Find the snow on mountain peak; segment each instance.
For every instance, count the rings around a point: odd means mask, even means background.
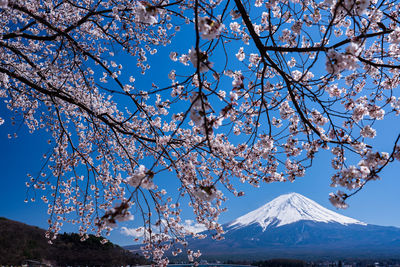
[[[277,227],[303,220],[318,222],[332,223],[332,222],[345,225],[354,224],[366,225],[366,224],[357,220],[339,214],[323,207],[314,201],[303,196],[303,195],[296,193],[290,193],[279,196],[261,207],[238,218],[228,225],[229,227],[238,228],[252,224],[257,223],[265,230],[269,225]]]

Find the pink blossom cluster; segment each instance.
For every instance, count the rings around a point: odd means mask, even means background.
[[[218,37],[223,29],[224,25],[217,21],[213,20],[208,17],[200,17],[199,20],[199,30],[201,33],[202,38],[204,38],[208,40],[212,40]]]
[[[389,119],[400,114],[400,97],[397,89],[400,84],[400,19],[398,3],[377,0],[273,1],[260,0],[244,5],[242,1],[133,1],[123,0],[90,2],[2,0],[0,4],[0,97],[4,106],[16,114],[11,117],[1,115],[0,127],[10,127],[9,139],[17,138],[12,126],[24,124],[27,131],[43,133],[49,148],[43,157],[45,167],[36,175],[29,175],[26,183],[29,196],[40,190],[42,201],[48,205],[50,242],[66,223],[78,224],[82,241],[91,233],[108,236],[118,222],[134,219],[142,224],[134,235],[136,241],[142,242],[145,255],[163,266],[169,264],[164,252],[170,250],[173,254],[186,253],[191,262],[202,254],[188,249],[187,236],[204,239],[205,235],[185,230],[181,200],[189,202],[196,223],[212,231],[215,240],[223,239],[224,230],[218,221],[228,196],[244,196],[242,183],[258,187],[263,183],[290,181],[303,177],[321,151],[331,151],[332,186],[343,189],[329,196],[332,204],[341,208],[347,207],[346,200],[370,182],[379,178],[379,173],[394,160],[399,160],[399,138],[391,140],[394,149],[389,153],[380,152],[374,141],[382,129],[376,121]],[[165,177],[177,180],[178,192],[168,192],[162,187]]]

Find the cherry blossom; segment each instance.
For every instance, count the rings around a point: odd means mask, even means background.
[[[139,232],[145,255],[163,266],[169,264],[164,253],[169,250],[174,254],[185,253],[194,262],[202,253],[188,249],[187,237],[204,238],[204,234],[185,230],[181,205],[189,204],[193,212],[194,223],[213,231],[213,239],[222,239],[224,231],[218,220],[225,207],[226,197],[244,195],[242,183],[258,187],[263,183],[296,181],[297,177],[305,177],[322,150],[330,151],[332,172],[331,186],[341,189],[328,196],[332,204],[340,208],[347,208],[347,200],[373,181],[379,180],[381,171],[392,162],[400,159],[399,137],[387,141],[394,147],[391,151],[380,151],[375,141],[381,130],[377,121],[392,119],[400,114],[400,96],[397,89],[400,84],[400,44],[399,3],[380,0],[260,1],[245,4],[240,1],[131,1],[123,0],[86,2],[1,0],[0,5],[0,97],[4,106],[12,112],[12,116],[1,115],[0,125],[10,130],[7,137],[14,139],[13,125],[24,125],[21,130],[43,133],[49,147],[44,153],[44,166],[37,175],[28,175],[26,183],[28,199],[40,199],[48,206],[49,224],[47,235],[50,243],[67,223],[76,224],[83,241],[92,233],[105,236],[122,221],[140,222]],[[166,176],[178,183],[178,193],[161,186]]]
[[[199,67],[199,71],[201,72],[205,72],[212,68],[213,64],[212,62],[208,61],[208,56],[206,52],[199,51],[199,56],[197,53],[195,49],[193,48],[191,49],[190,49],[188,54],[190,62],[192,63],[195,68],[197,68],[198,65]]]
[[[7,8],[8,6],[8,2],[10,1],[6,0],[1,0],[0,3],[0,8]]]
[[[146,23],[151,25],[157,23],[158,21],[157,17],[158,15],[157,11],[157,7],[153,6],[149,3],[144,1],[139,1],[137,4],[136,9],[135,11],[137,20],[142,23]]]
[[[376,130],[374,130],[374,129],[369,126],[371,125],[366,125],[368,126],[363,127],[361,131],[360,130],[360,134],[364,137],[374,138],[376,134]]]
[[[201,33],[202,38],[204,38],[208,40],[211,40],[217,38],[220,34],[222,30],[224,27],[224,25],[207,17],[200,17],[199,20],[199,30]]]
[[[243,61],[245,58],[244,48],[242,47],[241,47],[236,55],[236,56],[239,61]]]

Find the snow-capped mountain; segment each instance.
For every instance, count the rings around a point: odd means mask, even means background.
[[[190,240],[189,245],[191,249],[202,251],[204,258],[213,259],[230,259],[235,260],[247,259],[252,260],[274,258],[329,259],[338,258],[400,258],[400,228],[371,225],[339,214],[325,208],[313,201],[297,193],[282,195],[263,206],[240,217],[224,225],[225,233],[223,241],[215,241],[208,237],[202,240]]]
[[[323,207],[314,201],[303,196],[303,195],[296,193],[291,193],[289,194],[282,195],[274,199],[263,206],[236,219],[227,226],[230,228],[238,228],[247,226],[256,223],[260,225],[264,230],[269,226],[279,227],[285,225],[304,220],[305,221],[309,221],[329,223],[338,223],[344,225],[354,224],[365,225],[366,224],[357,220],[339,214]]]

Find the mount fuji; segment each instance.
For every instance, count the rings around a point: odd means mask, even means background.
[[[367,258],[371,259],[390,258],[400,259],[400,228],[374,225],[367,224],[352,218],[341,215],[325,208],[313,201],[297,193],[290,193],[278,197],[263,206],[240,217],[224,225],[225,239],[221,241],[215,241],[208,237],[201,240],[190,240],[190,249],[200,249],[205,259],[224,259],[239,260],[248,259],[252,260],[274,258],[327,259],[352,258]]]
[[[309,221],[329,223],[338,223],[344,225],[357,224],[362,225],[366,225],[366,224],[351,218],[338,214],[323,207],[314,201],[296,193],[291,193],[289,194],[281,195],[263,206],[238,218],[229,224],[227,228],[235,229],[247,226],[256,223],[265,231],[269,226],[274,227],[278,227],[294,223],[300,221]]]

